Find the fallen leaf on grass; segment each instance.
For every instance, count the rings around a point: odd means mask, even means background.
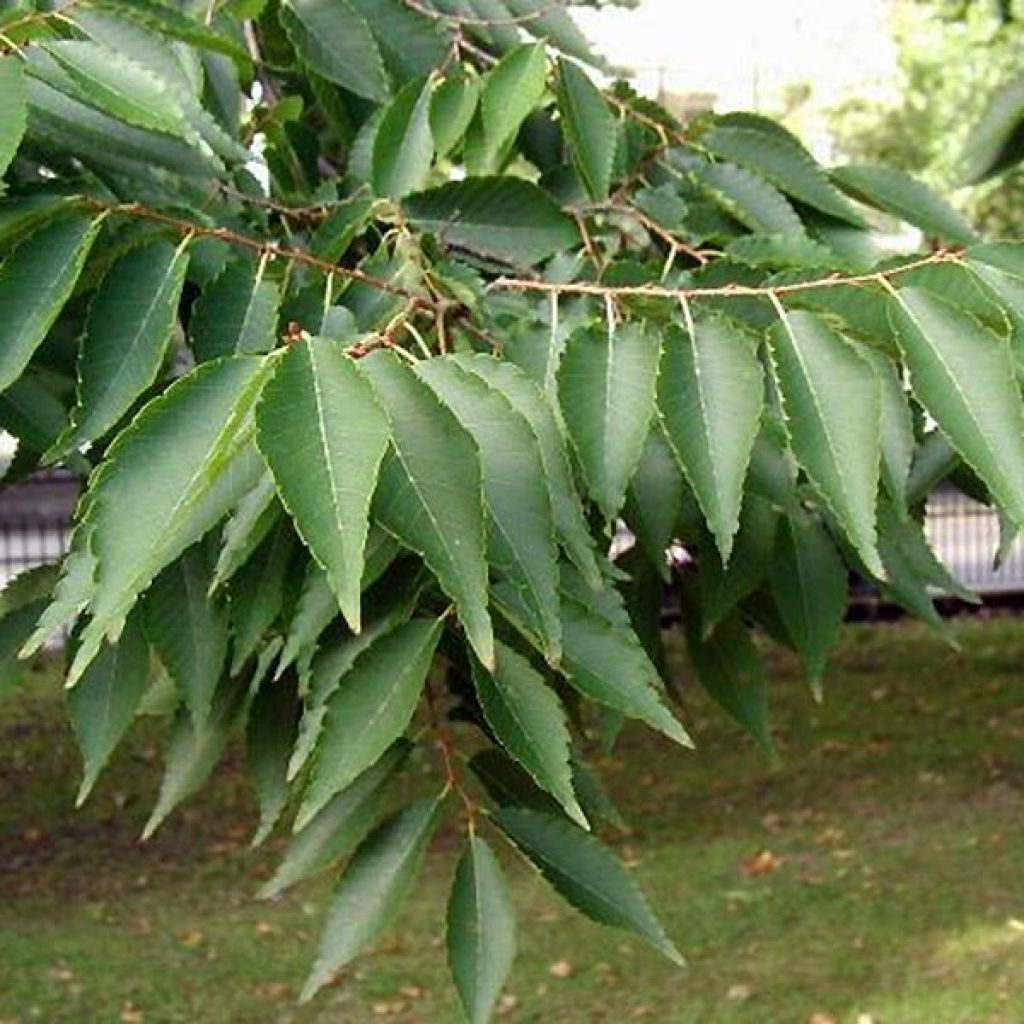
[[[754,877],[773,873],[778,870],[783,861],[769,850],[763,850],[758,853],[742,861],[740,867],[741,873],[749,877]]]
[[[548,969],[548,973],[555,978],[566,979],[573,975],[574,969],[571,963],[565,960],[560,960],[551,964]]]

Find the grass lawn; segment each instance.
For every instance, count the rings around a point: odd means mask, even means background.
[[[499,1019],[515,1022],[688,1022],[941,1024],[1024,1021],[1024,624],[1003,618],[959,623],[962,652],[952,652],[917,625],[847,626],[822,707],[814,706],[789,659],[777,659],[772,709],[784,760],[774,767],[697,693],[687,716],[700,751],[684,753],[640,730],[627,732],[618,755],[603,764],[607,785],[636,831],[609,838],[634,870],[690,964],[681,972],[639,943],[591,924],[560,904],[515,856],[507,858],[520,919],[520,954]],[[0,700],[0,1022],[243,1024],[388,1021],[445,1024],[461,1020],[446,978],[439,928],[458,839],[453,829],[435,842],[419,892],[391,938],[343,974],[310,1008],[293,1002],[314,951],[330,879],[315,881],[270,904],[252,898],[282,848],[279,836],[254,854],[247,847],[255,816],[236,753],[219,768],[215,786],[180,810],[147,845],[136,842],[161,774],[158,727],[138,728],[82,811],[71,810],[79,769],[52,668],[38,666]]]

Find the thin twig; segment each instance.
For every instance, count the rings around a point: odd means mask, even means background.
[[[541,280],[501,277],[490,283],[487,289],[520,292],[533,292],[557,295],[573,295],[620,298],[644,298],[677,300],[699,298],[759,297],[771,299],[776,296],[837,287],[873,284],[887,285],[892,278],[919,268],[937,264],[962,262],[962,250],[942,249],[922,258],[885,270],[853,275],[832,274],[827,277],[779,285],[752,286],[731,283],[723,286],[706,287],[670,288],[654,285],[632,285],[610,286],[586,282],[555,283]]]
[[[395,285],[355,268],[342,267],[317,258],[305,251],[248,237],[225,227],[212,227],[169,215],[136,202],[124,204],[109,204],[93,199],[87,199],[88,204],[93,210],[161,224],[183,235],[192,234],[198,237],[212,238],[240,248],[244,248],[261,255],[266,254],[309,267],[332,276],[361,283],[383,292],[408,299],[422,300],[423,296],[400,286]]]

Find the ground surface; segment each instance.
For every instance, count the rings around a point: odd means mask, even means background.
[[[954,654],[922,630],[908,625],[848,627],[822,709],[812,704],[788,659],[777,663],[773,703],[784,763],[771,767],[715,710],[696,700],[689,717],[701,750],[687,756],[639,731],[629,733],[604,775],[636,831],[615,841],[690,961],[681,973],[639,944],[586,922],[558,903],[528,869],[509,858],[521,926],[519,959],[499,1019],[515,1023],[608,1022],[803,1024],[808,1021],[889,1024],[1019,1024],[1024,1013],[1024,623],[1002,619],[958,625],[963,651]],[[238,1024],[389,1021],[452,1024],[459,1019],[436,939],[457,837],[442,834],[397,934],[350,970],[311,1007],[295,1008],[294,997],[312,957],[329,880],[315,881],[273,904],[258,903],[252,895],[280,852],[280,839],[253,855],[246,850],[254,815],[236,757],[220,768],[214,789],[180,810],[145,847],[135,841],[154,795],[160,771],[158,730],[143,727],[116,760],[84,811],[72,811],[78,760],[62,719],[52,670],[42,668],[0,696],[0,1023]]]

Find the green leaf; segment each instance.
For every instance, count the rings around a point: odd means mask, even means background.
[[[497,665],[493,675],[474,662],[473,679],[477,696],[487,724],[503,747],[527,770],[538,786],[556,798],[570,818],[585,828],[589,826],[573,790],[570,762],[570,738],[561,704],[557,696],[525,658],[509,647],[499,643],[497,651]]]
[[[480,177],[449,183],[440,187],[408,197],[405,206],[409,221],[420,230],[436,234],[442,242],[477,255],[514,265],[529,266],[543,261],[557,253],[580,244],[579,231],[572,221],[544,191],[529,182],[513,177]]]
[[[439,800],[422,800],[405,808],[373,832],[358,848],[333,895],[316,962],[300,996],[301,1003],[310,1000],[332,975],[356,956],[388,927],[413,888],[427,847],[439,819]]]
[[[561,429],[551,406],[538,386],[514,364],[481,354],[470,356],[457,356],[454,360],[501,392],[516,410],[528,423],[538,442],[543,466],[543,478],[547,486],[558,537],[570,559],[594,586],[601,586],[602,578],[594,553],[594,544],[580,502]]]
[[[280,497],[302,538],[327,574],[345,618],[355,632],[360,631],[360,601],[370,506],[380,466],[388,446],[389,424],[374,395],[372,388],[339,344],[319,337],[290,346],[267,383],[256,410],[257,442],[274,476]]]
[[[802,237],[806,232],[800,219],[786,197],[762,177],[732,163],[710,163],[697,166],[693,172],[704,191],[728,213],[755,233]]]
[[[374,518],[405,546],[421,555],[447,595],[453,600],[472,649],[486,666],[494,665],[493,630],[487,608],[487,567],[485,551],[485,522],[479,454],[471,437],[427,386],[393,354],[377,351],[361,361],[361,369],[367,374],[392,423],[392,450],[382,466],[373,508]]]
[[[296,826],[300,830],[336,795],[378,759],[407,728],[417,707],[441,632],[443,620],[415,619],[388,632],[360,655],[329,700],[317,747],[311,780],[299,811]]]
[[[183,247],[176,248],[165,242],[157,242],[134,250],[119,260],[105,277],[91,305],[78,357],[77,403],[71,414],[71,423],[45,457],[52,462],[104,436],[128,411],[139,396],[154,382],[162,364],[174,328],[189,259]]]
[[[882,397],[881,386],[870,363],[844,338],[812,313],[785,311],[769,335],[778,387],[781,393],[792,451],[872,573],[885,576],[876,547],[875,508],[880,469]]]
[[[281,614],[285,603],[285,587],[289,566],[294,550],[294,534],[287,521],[280,521],[273,532],[234,578],[230,586],[231,627],[234,640],[231,669],[232,676],[238,674],[245,662],[259,650],[265,634]]]
[[[197,361],[201,362],[236,354],[257,354],[271,351],[277,343],[277,319],[281,298],[279,286],[275,282],[264,279],[258,268],[246,263],[232,263],[227,266],[196,300],[189,325],[190,343]]]
[[[228,644],[228,618],[224,608],[208,596],[212,570],[201,548],[192,548],[159,575],[147,593],[143,604],[145,631],[168,674],[183,697],[196,725],[201,726],[207,714],[226,663]]]
[[[865,227],[864,220],[854,207],[834,185],[797,138],[776,122],[754,114],[740,113],[717,118],[700,139],[701,146],[719,158],[735,162],[760,175],[792,197],[824,213],[858,227]]]
[[[218,589],[240,569],[273,529],[284,513],[276,497],[276,489],[270,471],[265,471],[255,486],[243,496],[232,512],[222,531],[222,544],[210,588],[211,593]]]
[[[482,84],[479,78],[466,79],[455,77],[446,77],[433,93],[430,114],[430,120],[436,152],[439,157],[446,157],[461,143],[478,108]]]
[[[385,109],[374,139],[372,162],[372,180],[375,193],[398,201],[423,188],[428,179],[434,155],[434,144],[430,121],[431,104],[434,82],[431,77],[427,80],[417,79],[404,86]]]
[[[773,754],[775,748],[768,723],[766,691],[763,664],[746,628],[738,616],[726,619],[706,634],[696,616],[691,615],[686,618],[686,632],[688,652],[701,685],[718,704],[742,725],[767,753]]]
[[[212,704],[211,710],[201,726],[196,724],[187,710],[181,710],[175,718],[165,758],[165,770],[156,804],[143,830],[142,839],[147,840],[179,804],[203,785],[224,753],[234,725],[246,695],[246,687],[236,679],[224,679],[221,684]]]
[[[773,562],[780,514],[774,503],[749,490],[745,496],[733,553],[728,566],[722,564],[716,548],[710,549],[701,560],[699,575],[701,615],[705,637],[744,600],[765,581]]]
[[[79,683],[68,695],[67,710],[84,762],[83,779],[75,801],[79,807],[89,795],[99,774],[114,749],[126,733],[137,711],[148,683],[149,654],[146,642],[136,617],[131,617],[125,627],[118,643],[105,645],[83,676]]]
[[[303,61],[323,77],[368,100],[382,102],[390,95],[390,82],[376,41],[367,23],[349,0],[283,0],[279,10],[281,23]]]
[[[531,809],[507,807],[496,811],[495,819],[500,828],[534,864],[549,883],[568,903],[598,923],[628,931],[645,940],[675,963],[682,966],[684,960],[664,931],[639,889],[609,849],[596,838],[568,822]]]
[[[412,614],[424,583],[423,573],[418,570],[411,578],[399,576],[394,586],[384,587],[369,615],[367,624],[360,634],[344,636],[318,653],[310,669],[310,686],[296,744],[289,765],[288,773],[290,781],[297,777],[313,752],[319,740],[328,703],[359,657],[381,638],[409,619]]]
[[[763,374],[752,344],[738,329],[722,318],[703,318],[689,323],[686,331],[673,327],[666,331],[658,385],[659,409],[670,443],[695,494],[719,548],[724,563],[728,563],[739,519],[744,483],[760,421],[764,394]]]
[[[90,0],[90,7],[109,10],[120,18],[124,18],[149,30],[154,30],[171,38],[230,57],[241,63],[247,63],[250,59],[245,47],[230,37],[208,27],[198,20],[168,5],[162,0],[133,0],[127,3],[123,0]]]
[[[276,680],[265,680],[253,699],[249,712],[246,735],[246,761],[247,771],[255,786],[260,812],[260,821],[252,842],[253,846],[260,845],[269,835],[287,804],[290,794],[287,770],[290,755],[296,737],[300,706],[297,689],[297,681],[293,675]]]
[[[926,234],[954,244],[970,244],[978,239],[975,231],[953,208],[926,186],[904,172],[895,169],[858,165],[849,165],[832,170],[832,178],[842,189],[855,198],[919,228]]]
[[[340,607],[326,574],[315,561],[310,561],[306,568],[304,579],[289,624],[282,655],[275,672],[275,678],[279,678],[288,667],[300,659],[307,666],[321,633],[340,615]]]
[[[772,595],[788,634],[801,658],[816,697],[821,700],[821,682],[829,654],[836,642],[846,611],[848,596],[847,570],[827,531],[819,521],[806,514],[791,514],[784,518],[773,560],[771,579]]]
[[[514,912],[499,863],[488,845],[479,836],[471,835],[457,866],[447,911],[447,947],[451,973],[469,1024],[487,1024],[510,971],[516,952],[516,926]]]
[[[987,294],[992,295],[1000,308],[1002,315],[1010,321],[1010,338],[1012,354],[1018,379],[1024,379],[1024,245],[1018,243],[997,242],[970,247],[965,254],[965,266],[973,272]],[[933,288],[954,304],[959,305],[950,295]]]
[[[650,564],[656,568],[663,579],[668,580],[670,575],[666,552],[675,536],[686,493],[686,486],[676,457],[660,422],[656,422],[651,428],[635,473],[630,483],[626,511],[626,518]]]
[[[618,142],[618,122],[605,99],[586,74],[576,64],[563,60],[558,61],[558,106],[574,165],[590,197],[597,201],[607,200],[610,189],[615,155]]]
[[[20,376],[70,297],[98,230],[98,224],[87,217],[72,217],[52,223],[21,243],[0,267],[0,391],[5,390]]]
[[[580,460],[589,490],[607,520],[613,520],[623,505],[627,487],[641,456],[655,410],[656,384],[661,345],[658,333],[637,322],[610,326],[606,333],[594,330],[576,332],[569,340],[558,371],[558,396],[568,432]]]
[[[116,637],[128,612],[159,571],[206,533],[256,481],[261,464],[249,441],[251,429],[246,425],[265,373],[262,359],[236,357],[203,365],[175,383],[162,396],[150,402],[108,449],[105,461],[91,480],[86,517],[97,565],[95,587],[90,603],[91,617],[81,636],[81,644],[68,674],[72,685],[96,652],[103,636]]]
[[[503,394],[452,360],[441,357],[419,363],[416,374],[426,382],[470,434],[478,448],[482,474],[483,496],[489,524],[488,558],[492,567],[518,589],[539,627],[547,659],[556,665],[561,655],[561,625],[559,616],[557,551],[550,498],[544,483],[544,469],[536,435]]]
[[[399,740],[373,765],[333,798],[302,830],[292,837],[281,863],[273,876],[258,892],[261,899],[272,898],[291,886],[325,869],[344,857],[360,843],[369,831],[383,803],[384,790],[407,757],[412,746],[406,740]]]
[[[952,306],[939,297],[917,288],[900,289],[891,309],[900,348],[910,373],[913,392],[959,453],[985,483],[1007,514],[1018,524],[1024,524],[1024,414],[1007,343],[971,317]]]
[[[42,44],[43,51],[52,58],[75,86],[74,98],[85,102],[119,121],[151,131],[188,138],[191,130],[169,84],[140,64],[110,48],[90,40],[65,40]],[[40,71],[36,65],[30,65],[30,73]]]
[[[1022,128],[1024,124],[1024,76],[1018,76],[999,87],[989,99],[981,115],[974,123],[964,145],[962,156],[964,184],[977,184],[1014,166],[1020,161],[1022,153]]]
[[[0,179],[4,175],[14,158],[24,134],[27,120],[26,98],[22,62],[15,54],[0,58]]]
[[[895,507],[905,514],[907,507],[907,484],[916,445],[912,414],[907,393],[896,364],[876,349],[864,345],[859,351],[871,364],[882,385],[882,440],[881,473],[883,485]]]
[[[547,72],[547,58],[544,44],[537,43],[518,47],[506,54],[484,79],[480,105],[483,134],[483,147],[475,173],[488,173],[497,169],[503,149],[510,143],[526,119],[538,106],[545,89]]]
[[[353,7],[366,21],[380,49],[385,64],[399,83],[428,74],[443,65],[451,46],[451,40],[441,25],[432,19],[428,21],[419,13],[411,9],[404,0],[350,0]]]
[[[564,642],[563,669],[569,682],[582,694],[629,717],[643,721],[682,745],[693,745],[683,727],[664,705],[659,696],[660,681],[657,672],[640,643],[628,628],[616,627],[589,608],[570,598],[563,598],[563,632]]]

